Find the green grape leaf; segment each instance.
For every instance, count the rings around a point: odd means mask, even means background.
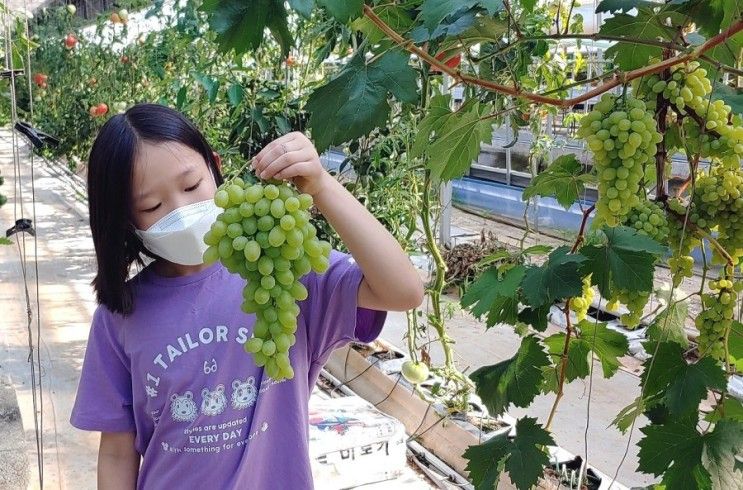
[[[641,375],[641,386],[645,386],[644,392],[651,406],[663,402],[672,416],[680,417],[697,411],[700,401],[706,398],[708,389],[724,390],[726,386],[726,377],[721,367],[711,357],[704,357],[693,364],[688,364],[683,357],[684,348],[680,344],[673,342],[661,342],[657,344],[648,341],[645,349],[654,356],[643,363],[645,369]]]
[[[668,341],[659,343],[651,342],[644,343],[647,352],[652,356],[643,362],[643,371],[641,375],[641,386],[645,387],[644,393],[646,397],[662,397],[667,389],[673,382],[679,374],[683,372],[687,365],[683,357],[683,348],[677,343]]]
[[[288,27],[287,16],[287,10],[282,6],[282,8],[276,9],[271,9],[267,18],[266,24],[274,38],[279,45],[280,46],[282,55],[286,57],[289,53],[294,41],[293,37]]]
[[[680,371],[665,393],[665,403],[672,415],[682,415],[688,412],[697,410],[701,400],[707,397],[707,389],[723,390],[726,386],[726,378],[724,372],[718,364],[711,357],[704,357],[694,364],[686,365],[684,369]]]
[[[656,3],[645,0],[602,0],[596,8],[595,13],[611,13],[620,12],[627,13],[638,7],[657,6]]]
[[[726,104],[730,106],[733,114],[743,114],[743,90],[734,88],[715,81],[713,90],[711,94],[712,100],[721,100]]]
[[[417,133],[411,149],[411,157],[418,158],[423,156],[428,148],[432,136],[440,131],[442,127],[446,124],[447,120],[452,114],[450,107],[450,95],[436,95],[430,99],[427,113],[420,123],[417,128]]]
[[[583,320],[576,326],[580,329],[582,341],[586,343],[587,347],[592,350],[601,363],[603,372],[605,378],[610,378],[615,374],[620,365],[619,358],[628,354],[629,347],[628,340],[624,335],[608,328],[605,323],[599,323]]]
[[[611,425],[615,425],[624,435],[637,417],[643,414],[646,409],[645,403],[642,397],[638,397],[629,405],[623,408],[613,421]]]
[[[375,8],[375,14],[390,27],[399,33],[404,33],[409,30],[415,20],[409,15],[408,10],[396,5],[384,5]],[[376,44],[387,38],[385,34],[366,16],[362,16],[351,23],[353,28],[362,32],[371,44]]]
[[[465,308],[472,306],[471,310],[472,314],[479,318],[488,313],[487,328],[491,327],[497,323],[515,323],[518,310],[518,301],[517,297],[518,289],[525,272],[525,267],[518,265],[503,273],[502,277],[497,267],[492,267],[483,272],[480,276],[467,290],[461,300],[461,305]]]
[[[675,420],[663,425],[649,425],[640,429],[645,436],[638,444],[640,448],[638,455],[639,461],[638,470],[658,476],[663,475],[663,482],[668,489],[683,488],[711,488],[710,474],[702,465],[702,454],[705,447],[704,437],[695,429],[696,420],[685,420]]]
[[[310,95],[306,108],[311,114],[309,123],[318,151],[322,152],[334,144],[339,144],[366,134],[375,128],[386,124],[390,108],[388,98],[390,94],[399,100],[406,102],[417,102],[416,73],[408,63],[409,55],[398,50],[387,53],[369,64],[360,56],[356,56],[337,77],[317,89]]]
[[[633,291],[652,291],[653,283],[654,262],[658,256],[665,252],[666,248],[644,235],[639,234],[635,229],[622,226],[614,227],[603,226],[602,231],[607,241],[604,245],[589,245],[581,248],[580,253],[588,259],[581,268],[582,276],[592,273],[592,284],[597,285],[603,297],[613,297],[611,290],[612,286]]]
[[[688,339],[684,329],[685,321],[688,311],[688,305],[686,301],[675,301],[665,308],[661,313],[656,316],[646,332],[647,339],[658,341],[670,341],[678,343],[684,347],[688,346]]]
[[[536,337],[530,335],[523,338],[518,351],[513,357],[492,365],[482,367],[473,372],[470,376],[475,383],[477,393],[493,416],[501,414],[512,404],[519,407],[527,407],[539,392],[542,381],[542,368],[550,365],[550,361]]]
[[[314,7],[314,0],[288,0],[290,7],[296,11],[301,15],[306,18],[310,18]]]
[[[743,472],[736,458],[740,453],[743,446],[743,423],[739,420],[723,419],[716,423],[714,430],[705,436],[705,443],[703,457],[703,466],[711,473],[712,487],[718,489],[733,489],[743,487]]]
[[[726,397],[721,406],[718,405],[714,410],[706,415],[705,420],[712,422],[716,422],[723,419],[723,413],[725,419],[734,420],[739,422],[743,422],[743,403],[738,399],[730,397]]]
[[[230,103],[232,107],[236,107],[242,102],[244,95],[243,87],[237,83],[232,85],[228,91],[228,98]]]
[[[532,12],[538,1],[539,0],[521,0],[520,3],[525,12]]]
[[[707,51],[706,54],[712,58],[722,63],[734,66],[737,61],[740,52],[743,47],[743,33],[739,32],[728,38],[722,43]],[[722,13],[722,18],[720,22],[719,29],[721,31],[725,30],[743,17],[743,3],[739,0],[717,0],[712,3],[717,4],[717,11]],[[711,35],[717,34],[717,32],[709,33]]]
[[[462,177],[480,152],[481,143],[492,140],[492,121],[484,117],[488,106],[474,103],[467,106],[468,110],[464,107],[446,116],[433,141],[426,150],[428,157],[428,166],[434,178],[446,181]]]
[[[736,368],[739,372],[743,372],[743,324],[737,321],[733,321],[728,337],[728,349],[729,355],[733,358]]]
[[[600,29],[599,33],[604,35],[621,36],[631,39],[644,40],[672,40],[675,34],[674,30],[663,23],[662,16],[657,14],[648,6],[638,8],[636,16],[620,13],[612,17],[606,19]],[[660,58],[662,48],[634,43],[619,42],[606,50],[605,54],[608,59],[613,58],[616,64],[623,70],[629,70],[648,65],[650,59],[655,57]]]
[[[527,307],[520,311],[517,318],[519,322],[529,325],[534,329],[540,332],[542,332],[546,330],[548,326],[548,322],[551,305],[547,304],[536,308]]]
[[[536,422],[536,418],[525,417],[518,420],[516,424],[516,437],[509,441],[508,434],[504,433],[497,435],[480,445],[468,447],[463,456],[469,461],[466,468],[477,490],[489,490],[497,487],[502,470],[507,471],[512,482],[518,490],[524,490],[532,488],[543,474],[544,468],[549,462],[549,458],[543,446],[554,445],[554,441],[549,432]]]
[[[555,197],[560,205],[567,209],[575,202],[584,189],[584,184],[595,179],[584,171],[583,166],[577,159],[575,154],[561,155],[551,163],[549,167],[536,176],[524,190],[522,196],[522,200],[526,201],[537,195],[544,197]]]
[[[453,12],[457,12],[477,6],[484,8],[491,16],[501,10],[503,6],[502,0],[425,0],[420,8],[420,18],[423,24],[430,32],[434,32],[442,21]]]
[[[550,254],[548,260],[541,266],[531,266],[526,270],[526,274],[522,283],[522,288],[529,305],[533,307],[539,307],[553,302],[558,299],[581,295],[582,289],[582,280],[578,272],[580,264],[587,259],[579,254],[570,254],[567,245],[556,249]]]
[[[279,23],[281,18],[280,12],[283,12],[284,23],[286,23],[286,13],[283,1],[275,0],[253,0],[249,1],[237,0],[204,0],[200,8],[209,15],[208,20],[210,28],[217,34],[216,41],[221,52],[228,52],[234,49],[239,54],[258,48],[262,43],[265,29],[271,19],[275,23]]]
[[[588,376],[590,371],[588,360],[588,356],[590,353],[590,348],[584,340],[570,337],[565,378],[568,382],[578,379],[582,379]],[[560,365],[566,337],[566,333],[558,333],[544,339],[543,342],[547,347],[554,363],[558,366]]]
[[[357,18],[361,16],[364,4],[363,0],[317,0],[317,3],[325,8],[331,16],[340,22],[344,23]]]

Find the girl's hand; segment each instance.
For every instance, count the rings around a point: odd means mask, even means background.
[[[275,179],[284,180],[291,180],[301,192],[315,196],[324,188],[330,176],[321,165],[319,155],[312,142],[301,132],[292,132],[273,140],[254,157],[252,166],[257,177],[263,180]]]

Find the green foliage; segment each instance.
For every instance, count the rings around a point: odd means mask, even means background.
[[[581,248],[580,254],[587,259],[582,265],[581,271],[583,275],[592,274],[592,283],[597,285],[602,295],[607,298],[613,297],[611,288],[615,287],[637,291],[652,291],[654,264],[659,255],[665,252],[665,248],[645,235],[641,235],[634,229],[622,226],[614,228],[604,226],[601,230],[604,239],[602,245],[589,245]]]
[[[660,22],[651,7],[646,6],[638,8],[636,15],[632,15],[620,13],[606,20],[602,25],[599,32],[603,34],[628,37],[632,39],[649,40],[655,40],[659,39],[669,41],[673,39],[676,31]],[[658,47],[628,42],[620,42],[606,50],[606,56],[614,59],[615,63],[623,70],[629,70],[647,65],[649,58],[660,58],[662,48]]]
[[[531,266],[527,269],[522,286],[525,298],[530,306],[537,307],[552,303],[556,300],[582,294],[582,280],[578,273],[580,265],[586,258],[577,254],[569,254],[569,247],[562,246],[550,253],[548,261],[541,266]]]
[[[543,446],[555,444],[551,435],[537,423],[535,418],[525,417],[518,420],[516,424],[516,437],[511,441],[506,432],[495,436],[483,444],[476,446],[470,446],[465,452],[464,457],[469,460],[467,468],[477,490],[493,489],[498,486],[501,473],[505,469],[508,473],[513,484],[520,490],[532,488],[543,474],[543,469],[549,462],[549,458]]]
[[[537,195],[544,197],[554,197],[566,209],[570,208],[584,191],[584,185],[595,180],[592,176],[584,171],[583,166],[577,159],[574,153],[559,157],[546,169],[534,178],[522,193],[522,199],[526,201]]]
[[[415,81],[415,73],[408,63],[409,56],[399,51],[391,51],[368,64],[361,56],[356,56],[337,77],[313,92],[308,101],[306,107],[311,114],[310,123],[315,143],[320,152],[335,144],[339,144],[366,134],[373,129],[385,125],[391,108],[388,99],[392,95],[403,102],[415,102],[417,98],[417,89]]]
[[[502,414],[511,404],[521,407],[527,407],[539,392],[542,379],[542,368],[549,365],[550,361],[538,339],[533,336],[527,336],[523,340],[517,353],[511,358],[490,366],[482,367],[473,372],[470,376],[476,384],[478,394],[492,415]]]
[[[518,299],[517,295],[519,286],[525,274],[525,267],[518,265],[503,271],[498,267],[492,267],[485,271],[468,289],[461,301],[462,306],[466,308],[473,306],[471,310],[474,315],[480,318],[487,314],[487,326],[491,327],[498,323],[514,323],[518,318]]]

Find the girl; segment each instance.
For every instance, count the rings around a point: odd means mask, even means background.
[[[94,315],[71,421],[76,428],[101,432],[98,466],[98,486],[102,489],[138,489],[186,488],[299,490],[313,488],[308,451],[308,400],[319,372],[333,350],[352,340],[371,341],[379,335],[388,310],[403,311],[420,305],[424,293],[421,280],[397,242],[367,210],[323,169],[313,144],[301,133],[290,133],[271,142],[253,159],[253,170],[263,179],[290,179],[301,191],[312,195],[315,203],[347,245],[353,256],[332,252],[330,268],[323,275],[310,274],[302,280],[310,294],[301,304],[296,343],[289,351],[295,378],[279,383],[270,380],[243,349],[243,343],[250,337],[255,316],[241,312],[243,280],[217,263],[205,266],[200,258],[205,248],[201,238],[219,211],[211,199],[222,180],[219,158],[192,123],[176,111],[157,104],[141,104],[109,119],[101,129],[90,153],[88,176],[90,223],[98,267],[93,283],[99,305]],[[142,270],[128,281],[130,266],[136,262]],[[142,254],[155,259],[144,268]]]

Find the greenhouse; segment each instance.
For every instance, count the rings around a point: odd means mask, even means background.
[[[1,3],[3,68],[0,81],[0,363],[0,489],[89,489],[432,489],[743,490],[743,0],[8,0]]]

